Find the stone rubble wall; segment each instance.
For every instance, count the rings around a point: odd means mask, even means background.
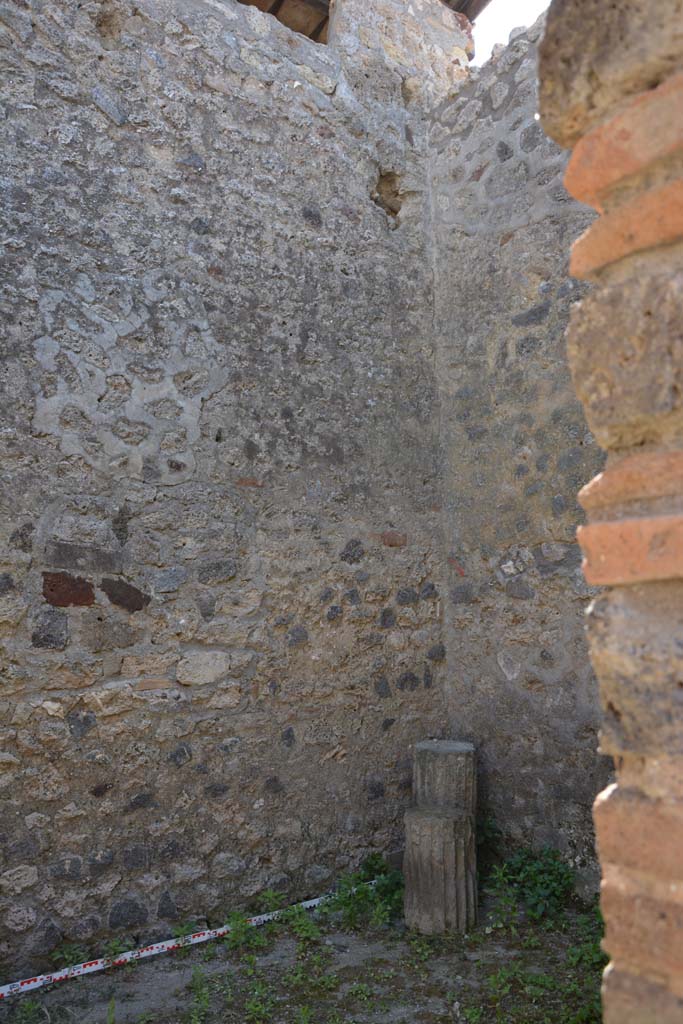
[[[602,459],[572,390],[563,337],[571,305],[583,291],[568,275],[567,244],[592,220],[592,213],[569,197],[561,183],[567,156],[545,136],[537,119],[536,48],[543,24],[541,19],[531,30],[518,32],[459,91],[436,107],[431,134],[430,173],[432,186],[435,281],[435,329],[444,465],[444,562],[447,572],[444,600],[444,636],[447,653],[446,691],[452,735],[477,743],[483,809],[513,841],[558,847],[575,863],[586,882],[596,883],[590,804],[611,766],[597,755],[598,700],[584,638],[583,615],[591,590],[583,580],[575,531],[581,516],[575,490],[599,469]]]
[[[4,960],[29,970],[61,939],[87,944],[113,928],[142,936],[168,934],[173,920],[222,915],[265,886],[310,895],[371,851],[401,846],[401,816],[411,789],[410,744],[444,721],[438,530],[437,386],[424,311],[431,294],[424,226],[418,108],[405,106],[400,63],[382,64],[366,51],[316,45],[254,9],[233,2],[57,1],[0,6],[3,88],[4,319],[1,600],[2,674],[0,949]],[[397,217],[372,200],[380,172],[392,172],[409,193]],[[450,44],[464,55],[470,36],[453,17]],[[358,74],[358,61],[372,62],[373,78]]]
[[[442,209],[438,125],[428,174],[428,109],[458,109],[471,38],[467,27],[436,0],[406,4],[338,0],[327,46],[317,45],[236,0],[11,0],[0,7],[3,364],[0,604],[0,958],[10,972],[35,969],[62,940],[92,948],[117,931],[137,941],[168,934],[176,920],[217,920],[267,886],[301,896],[315,894],[372,850],[400,849],[416,739],[455,734],[482,744],[493,812],[522,839],[571,835],[574,846],[590,847],[590,824],[573,809],[595,792],[594,719],[579,622],[586,591],[576,583],[571,531],[578,514],[567,497],[592,471],[595,458],[555,348],[571,291],[559,253],[575,228],[577,210],[551,185],[552,232],[511,237],[505,289],[498,292],[486,246],[511,227],[466,233]],[[529,190],[537,203],[562,161],[527,123],[518,144],[534,151],[535,178],[505,191],[519,161],[502,159],[480,177],[477,225],[489,204],[500,224],[514,222]],[[485,299],[520,318],[517,371],[499,371],[500,416],[476,396],[490,344],[479,323]],[[505,484],[504,508],[492,483],[483,503],[474,462],[483,458]],[[553,530],[516,529],[543,502],[553,504]],[[532,458],[550,462],[551,491],[534,498]],[[499,72],[527,95],[534,67]],[[478,605],[500,562],[500,600]],[[466,142],[474,126],[449,122],[439,129]],[[446,324],[454,316],[460,340],[454,360]],[[522,455],[509,440],[536,427]],[[469,510],[455,536],[453,504]],[[505,643],[495,639],[505,615]]]

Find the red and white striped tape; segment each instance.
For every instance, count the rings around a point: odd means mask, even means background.
[[[182,948],[221,938],[230,933],[231,929],[228,924],[219,928],[200,931],[184,937],[166,940],[116,955],[115,957],[104,957],[88,961],[47,974],[21,980],[0,987],[0,1001],[9,997],[37,990],[45,986],[62,982],[78,977],[121,966],[167,952],[176,951]],[[260,926],[279,917],[291,908],[286,908],[248,918],[248,923],[253,926]],[[330,898],[329,894],[294,905],[307,910],[312,910]]]

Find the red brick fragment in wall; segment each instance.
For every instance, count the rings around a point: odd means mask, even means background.
[[[638,252],[673,243],[683,238],[683,180],[677,180],[650,190],[597,220],[574,244],[571,255],[570,272],[575,278],[588,279],[606,266]]]
[[[603,863],[603,878],[601,890],[601,905],[606,924],[604,947],[617,964],[633,967],[639,973],[667,980],[669,987],[676,991],[675,979],[683,976],[683,944],[680,940],[683,930],[683,906],[669,882],[659,887],[655,881],[637,873],[632,873],[623,868]]]
[[[378,534],[373,534],[373,538],[379,540],[385,547],[392,547],[401,548],[407,546],[407,535],[398,531],[393,530],[389,530]]]
[[[583,568],[587,582],[593,585],[623,585],[641,582],[683,578],[683,516],[658,516],[595,523],[578,528],[577,538],[585,556]]]
[[[599,209],[601,208],[601,197],[616,184],[639,173],[655,162],[671,156],[683,148],[683,72],[673,76],[651,91],[636,96],[624,110],[607,123],[599,126],[578,142],[573,152],[565,177],[565,188],[578,200]]]
[[[43,572],[43,597],[51,604],[58,607],[81,606],[89,606],[94,603],[95,597],[92,584],[84,578],[78,577],[65,572]]]
[[[594,814],[600,858],[603,863],[619,864],[633,871],[643,871],[662,879],[679,880],[682,868],[681,859],[683,848],[683,805],[679,802],[649,799],[636,790],[614,784],[598,796],[594,806]],[[663,836],[667,841],[661,842]]]
[[[679,451],[641,453],[626,456],[607,468],[579,491],[579,501],[586,511],[592,512],[608,507],[636,500],[645,500],[673,496],[683,493],[683,452]]]
[[[668,990],[663,984],[611,965],[605,971],[603,986],[604,1024],[680,1024],[683,1019],[683,1000]]]

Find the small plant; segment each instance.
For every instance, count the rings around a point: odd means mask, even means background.
[[[295,1024],[313,1024],[313,1010],[307,1006],[301,1006],[298,1010],[295,1017]]]
[[[223,941],[231,951],[261,950],[267,943],[266,937],[262,934],[260,930],[249,923],[249,919],[243,914],[239,912],[233,912],[229,917],[227,923],[230,929]]]
[[[304,961],[297,961],[294,967],[284,975],[283,980],[285,984],[288,988],[301,988],[307,984],[309,980],[308,972]]]
[[[177,952],[178,957],[188,957],[191,947],[186,941],[194,932],[198,930],[197,926],[195,922],[182,922],[174,926],[173,931],[173,936],[178,942],[181,948]]]
[[[502,838],[502,834],[494,818],[490,814],[480,818],[477,822],[477,846],[485,848],[494,853],[498,848]]]
[[[285,898],[283,894],[272,889],[265,889],[259,896],[257,901],[258,911],[261,913],[267,913],[282,909]]]
[[[207,963],[212,961],[216,958],[217,954],[215,946],[211,941],[204,946],[201,955],[202,962]]]
[[[112,961],[116,960],[121,954],[127,951],[128,945],[122,938],[113,938],[105,944],[103,955],[105,959]]]
[[[222,998],[225,1004],[228,1005],[232,1003],[233,999],[233,991],[231,978],[227,975],[221,978],[215,978],[213,982],[214,986]]]
[[[305,944],[309,944],[318,940],[321,934],[320,929],[309,912],[300,906],[294,906],[289,909],[283,914],[281,919],[286,925],[301,942]]]
[[[581,914],[577,922],[579,929],[581,940],[577,945],[570,947],[567,953],[568,964],[573,967],[580,967],[590,970],[600,970],[607,964],[607,958],[601,948],[601,940],[604,928],[603,920],[599,909],[597,906],[592,913]]]
[[[194,967],[190,984],[190,989],[193,1000],[189,1020],[190,1024],[202,1024],[206,1021],[210,1006],[210,989],[206,978],[200,967]]]
[[[275,1003],[274,997],[267,984],[261,980],[256,980],[252,986],[249,999],[245,1003],[245,1020],[251,1024],[268,1024],[272,1018],[272,1013]]]
[[[528,850],[520,850],[502,864],[493,868],[489,880],[488,889],[496,898],[496,906],[492,919],[492,927],[506,928],[515,933],[520,904],[525,911],[527,919],[532,922],[542,922],[550,927],[557,927],[561,912],[568,904],[574,888],[574,872],[562,859],[557,851],[547,848],[538,853]]]
[[[362,983],[356,983],[349,987],[348,993],[349,997],[366,1004],[372,1000],[372,991],[369,985]]]
[[[409,939],[410,944],[413,955],[416,960],[424,963],[429,960],[433,952],[431,942],[426,938],[418,934],[412,934]]]
[[[602,1017],[601,1007],[600,986],[602,972],[608,960],[601,948],[601,941],[604,925],[599,909],[595,906],[594,911],[581,915],[578,919],[580,941],[567,950],[567,962],[581,980],[569,982],[565,988],[565,993],[568,998],[573,997],[580,1004],[577,1010],[567,1018],[567,1024],[600,1024]]]
[[[329,951],[321,949],[312,950],[305,942],[301,942],[297,950],[297,957],[295,966],[282,978],[288,987],[314,991],[318,994],[335,990],[339,985],[339,979],[337,975],[328,971],[329,957]]]
[[[116,1024],[116,1011],[115,1000],[113,997],[108,1004],[107,1013],[107,1024]]]
[[[490,919],[490,928],[509,930],[513,935],[517,933],[516,925],[519,914],[519,905],[518,895],[512,884],[505,863],[503,866],[495,865],[491,870],[490,880],[488,888],[496,897],[496,903]]]
[[[468,1008],[463,1010],[464,1020],[469,1024],[481,1024],[484,1020],[484,1010],[480,1007],[475,1008]]]
[[[57,946],[55,950],[51,953],[50,958],[55,967],[66,967],[87,961],[89,957],[87,950],[76,944],[65,942]]]
[[[340,879],[335,893],[323,906],[326,913],[340,913],[345,927],[355,929],[367,924],[382,926],[387,924],[402,913],[403,899],[403,879],[401,873],[390,869],[382,857],[374,854],[365,861],[358,872],[345,875]]]
[[[27,999],[19,1003],[13,1019],[13,1024],[39,1024],[47,1018],[39,1002],[33,999]]]
[[[513,983],[517,977],[517,971],[516,967],[503,967],[487,977],[485,981],[486,988],[495,1002],[499,1002],[502,998],[510,993]]]
[[[556,916],[567,904],[574,889],[574,872],[555,849],[546,848],[536,854],[525,850],[517,852],[505,864],[510,883],[519,892],[529,918],[535,921]]]

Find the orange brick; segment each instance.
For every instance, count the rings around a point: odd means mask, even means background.
[[[683,934],[683,904],[672,899],[654,895],[637,879],[622,871],[617,872],[608,865],[605,870],[601,890],[601,906],[606,926],[604,946],[614,960],[628,966],[634,966],[641,972],[665,979],[675,977],[683,973],[683,943],[679,940]]]
[[[587,582],[594,585],[615,585],[683,578],[683,516],[661,516],[594,523],[578,528],[577,538],[584,554],[583,570]]]
[[[655,757],[645,757],[625,754],[620,760],[620,781],[625,787],[634,788],[653,798],[683,801],[683,756],[675,754],[662,754],[660,750]]]
[[[683,452],[658,452],[638,454],[625,457],[608,467],[585,486],[579,493],[579,500],[584,509],[589,512],[630,501],[641,499],[650,499],[683,494]]]
[[[164,678],[146,677],[133,684],[133,689],[136,691],[142,691],[175,688],[175,683],[171,682],[168,678]]]
[[[632,254],[659,246],[673,243],[683,238],[683,179],[653,189],[633,199],[618,209],[600,218],[573,244],[570,271],[575,278],[587,279],[606,266]]]
[[[605,973],[603,982],[604,1024],[680,1024],[683,1019],[683,1000],[666,986],[656,981],[622,969],[617,965],[610,965]]]
[[[683,882],[683,804],[649,799],[636,791],[627,789],[619,785],[612,785],[597,797],[594,806],[594,815],[600,859],[603,864],[612,863],[634,870],[652,874],[661,879]]]
[[[407,543],[407,535],[395,530],[389,530],[376,534],[372,534],[373,539],[380,541],[384,546],[391,547],[405,547]]]
[[[636,96],[623,111],[607,123],[601,125],[580,140],[574,149],[565,177],[565,187],[578,200],[600,209],[600,196],[623,179],[637,174],[653,163],[672,155],[683,148],[683,72],[668,79],[657,88]]]

